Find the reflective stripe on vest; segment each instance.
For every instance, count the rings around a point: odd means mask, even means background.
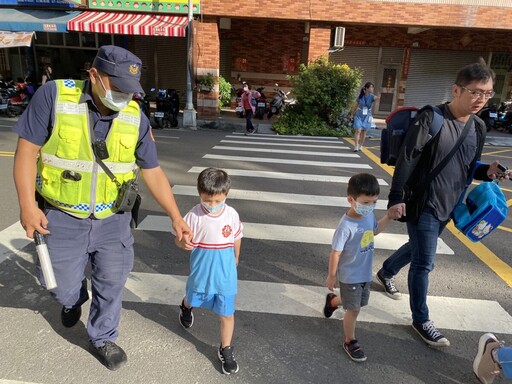
[[[94,159],[94,154],[92,150],[87,102],[80,103],[83,85],[83,81],[67,80],[56,80],[57,92],[54,109],[54,125],[49,139],[41,148],[38,163],[38,173],[36,179],[36,188],[43,197],[54,206],[76,217],[85,218],[93,215],[100,220],[116,213],[114,205],[118,192],[118,187],[108,176]],[[138,104],[132,101],[113,121],[106,140],[109,157],[103,161],[112,172],[120,184],[135,177],[135,151],[139,133],[140,113]]]

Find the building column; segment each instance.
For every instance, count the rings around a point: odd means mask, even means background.
[[[197,115],[198,119],[203,119],[216,118],[220,115],[219,100],[219,85],[220,47],[220,42],[217,23],[215,19],[194,23],[194,64],[196,79],[211,73],[215,79],[215,87],[210,91],[205,91],[196,86],[197,102]]]
[[[323,56],[327,58],[330,56],[328,50],[330,47],[331,27],[329,26],[316,25],[312,24],[309,31],[309,45],[308,62],[313,61]]]

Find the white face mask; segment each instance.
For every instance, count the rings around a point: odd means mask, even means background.
[[[101,101],[105,107],[117,112],[122,110],[126,107],[133,97],[133,93],[128,94],[116,91],[107,90],[103,83],[102,79],[98,75],[98,78],[106,93],[105,96],[99,96]]]

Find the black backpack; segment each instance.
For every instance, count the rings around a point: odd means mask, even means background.
[[[434,113],[432,123],[429,132],[432,140],[439,132],[443,123],[443,113],[439,107],[427,105],[421,109],[414,107],[403,107],[395,109],[386,119],[386,128],[382,130],[380,146],[381,155],[380,157],[381,163],[393,166],[395,165],[404,141],[405,135],[409,128],[414,125],[419,114],[428,108],[432,109]]]

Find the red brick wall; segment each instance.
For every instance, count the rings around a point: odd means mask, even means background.
[[[328,26],[321,26],[313,25],[310,27],[309,44],[309,50],[308,61],[312,61],[317,59],[322,56],[328,57],[328,49],[330,44],[331,28]]]
[[[220,50],[219,37],[217,24],[215,19],[206,19],[202,22],[194,22],[194,66],[197,77],[211,72],[216,78],[216,87],[210,92],[197,92],[197,118],[202,119],[213,118],[219,115],[218,96],[219,54]]]
[[[361,23],[394,26],[398,25],[407,26],[455,27],[470,28],[510,29],[510,20],[512,20],[512,7],[494,7],[434,4],[425,4],[396,2],[397,3],[358,0],[350,0],[298,1],[260,0],[256,2],[236,2],[225,0],[203,0],[201,4],[202,14],[237,18],[266,19],[273,18],[277,19],[321,21],[326,21],[336,23]]]

